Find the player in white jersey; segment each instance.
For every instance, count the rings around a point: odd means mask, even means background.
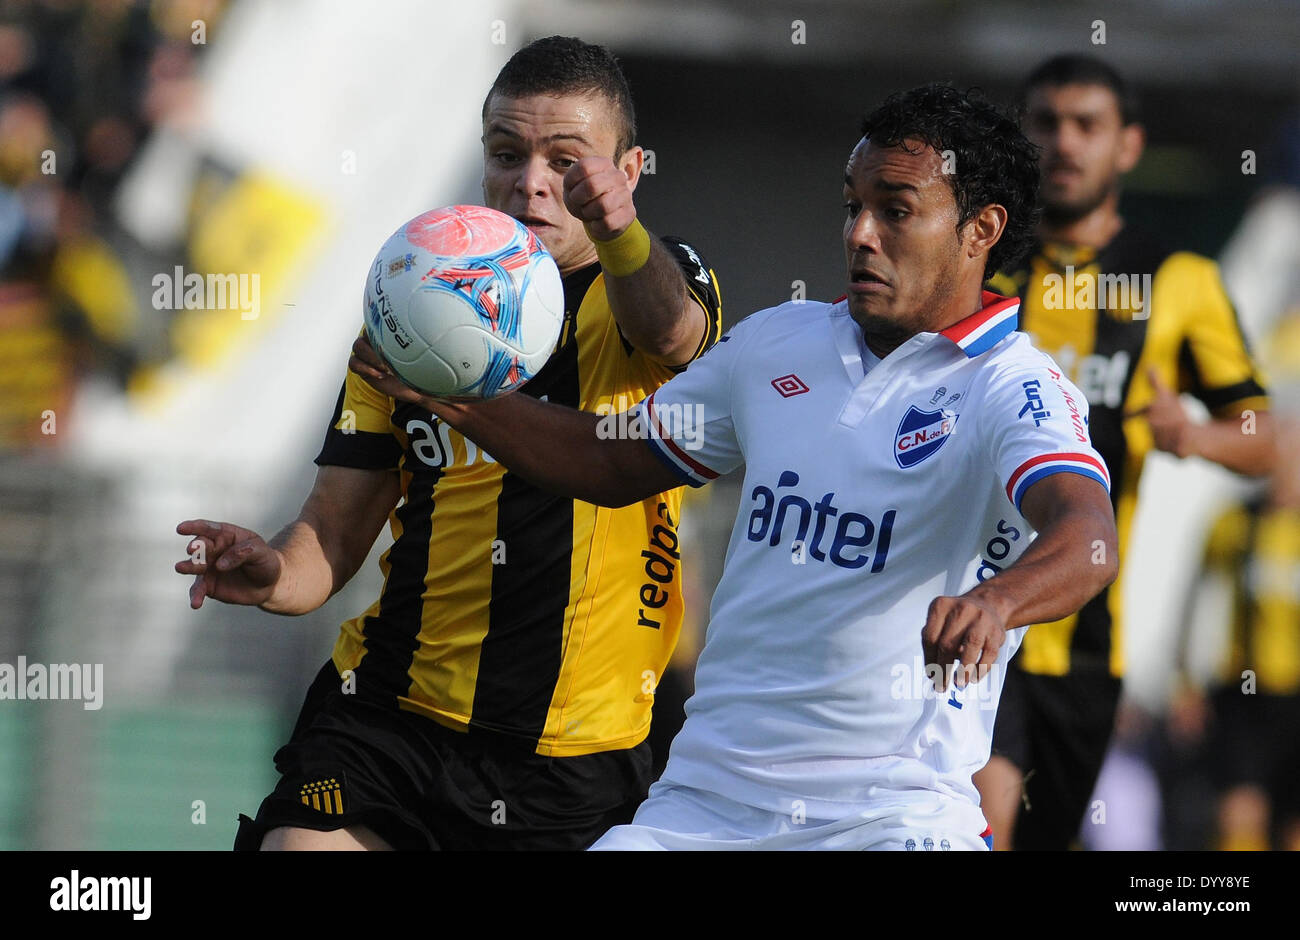
[[[1015,126],[983,100],[937,84],[892,97],[867,119],[845,176],[848,297],[834,304],[791,303],[759,312],[738,325],[701,359],[616,422],[516,396],[472,405],[429,404],[511,469],[545,488],[602,504],[624,504],[672,483],[702,484],[745,463],[746,478],[684,725],[672,746],[667,768],[631,824],[610,830],[594,848],[984,848],[987,829],[970,776],[987,761],[1004,664],[1017,649],[1024,627],[1075,610],[1114,578],[1117,558],[1106,467],[1088,442],[1086,400],[1016,328],[1017,301],[980,291],[985,274],[1030,237],[1036,184],[1034,151]],[[352,367],[388,395],[417,396],[385,372],[364,341],[358,341]]]

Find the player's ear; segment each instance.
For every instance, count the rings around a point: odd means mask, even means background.
[[[616,162],[619,167],[627,177],[630,188],[635,189],[644,165],[644,150],[639,146],[633,146],[623,153]]]
[[[1121,128],[1120,146],[1117,167],[1120,173],[1127,173],[1135,167],[1140,159],[1145,145],[1145,132],[1142,125],[1134,123]]]
[[[963,235],[966,246],[967,256],[972,259],[986,255],[998,241],[1006,228],[1008,215],[1006,209],[999,204],[988,204],[964,226]]]

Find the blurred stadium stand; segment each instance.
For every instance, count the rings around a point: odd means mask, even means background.
[[[1071,48],[1104,54],[1140,85],[1153,147],[1127,186],[1126,213],[1177,227],[1193,249],[1217,255],[1270,172],[1269,149],[1300,105],[1295,62],[1300,30],[1293,6],[1258,0],[1205,4],[1131,2],[1078,4],[717,0],[689,2],[498,2],[198,0],[95,2],[0,2],[0,660],[104,664],[104,705],[0,701],[0,848],[228,848],[237,811],[252,812],[275,779],[271,759],[343,620],[378,593],[377,550],[348,588],[313,615],[289,620],[211,603],[192,613],[172,564],[183,555],[175,523],[196,516],[236,521],[269,537],[298,511],[355,334],[364,272],[376,248],[402,221],[432,206],[480,200],[479,107],[494,74],[512,51],[534,37],[563,32],[610,45],[624,62],[656,167],[637,190],[639,212],[654,231],[691,237],[719,271],[728,323],[790,297],[799,281],[811,299],[841,294],[839,176],[863,111],[889,91],[944,77],[1009,100],[1018,77],[1040,57]],[[1210,513],[1237,485],[1219,471],[1158,461],[1148,470],[1130,585],[1132,695],[1156,708],[1168,675],[1167,641]],[[1257,348],[1297,297],[1294,260],[1261,267],[1261,255],[1297,217],[1286,203],[1238,234],[1225,271]],[[682,659],[689,672],[739,496],[736,478],[692,496],[682,535],[695,568]],[[154,277],[185,272],[259,274],[260,308],[251,320],[234,309],[160,310]],[[1259,150],[1260,177],[1240,174],[1241,150]],[[1090,45],[1092,19],[1106,20],[1107,45]],[[58,169],[41,172],[48,151]]]

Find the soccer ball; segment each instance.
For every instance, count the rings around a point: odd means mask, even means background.
[[[535,234],[508,215],[481,206],[453,206],[427,212],[407,222],[384,243],[371,267],[364,294],[365,331],[369,342],[400,379],[419,391],[438,397],[491,398],[517,388],[538,373],[554,350],[564,315],[564,292],[557,265]]]

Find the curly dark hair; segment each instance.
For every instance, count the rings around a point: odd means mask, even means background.
[[[616,159],[634,145],[636,136],[635,114],[629,87],[618,61],[606,48],[572,37],[553,36],[536,40],[516,52],[499,72],[483,103],[482,115],[485,119],[491,98],[497,94],[509,97],[523,97],[537,95],[565,95],[595,93],[602,95],[612,104],[619,124]]]
[[[921,142],[941,154],[951,150],[955,172],[948,174],[958,211],[958,230],[990,204],[1002,205],[1007,211],[1007,225],[997,243],[990,249],[985,268],[986,278],[1029,251],[1034,241],[1034,228],[1038,218],[1038,148],[1025,137],[1016,122],[973,89],[963,92],[947,83],[934,83],[891,95],[862,121],[861,133],[878,147],[910,147],[904,141]]]

